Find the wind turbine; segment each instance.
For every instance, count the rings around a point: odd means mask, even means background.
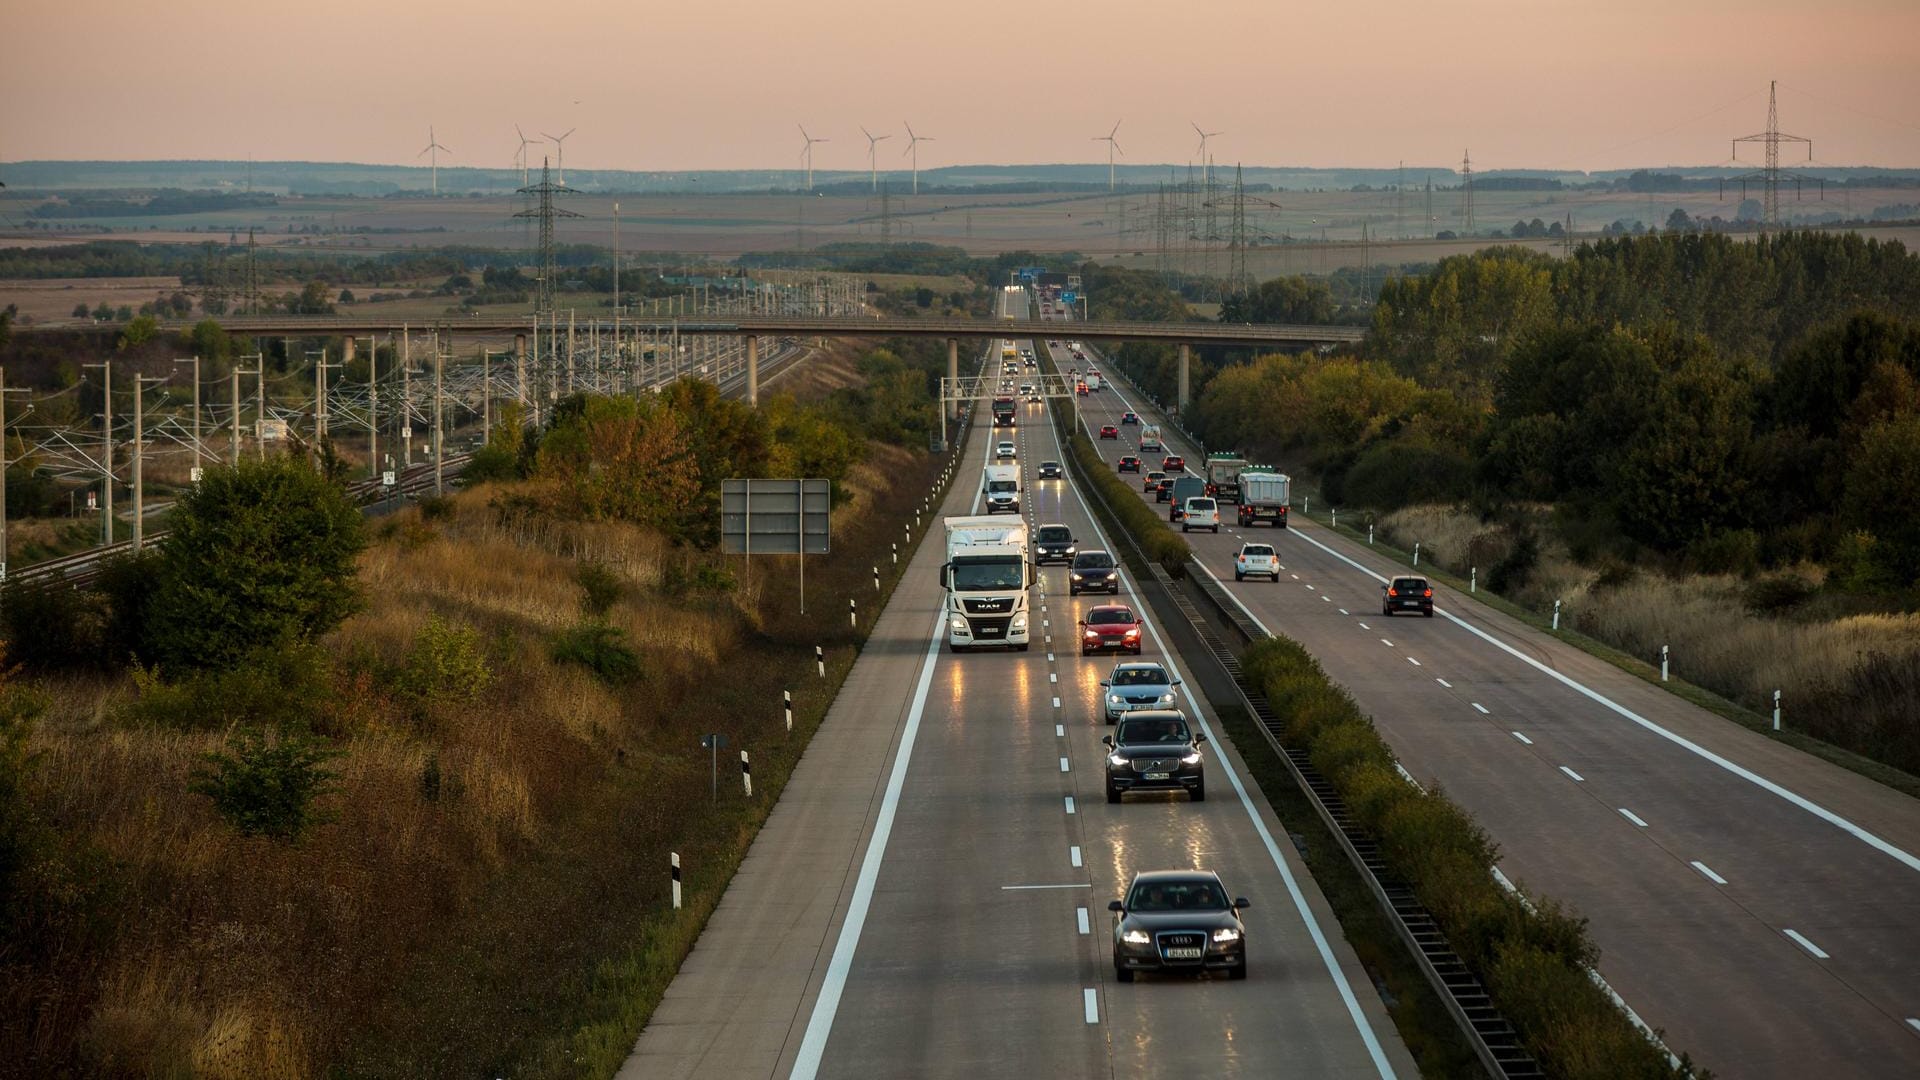
[[[1106,141],[1109,145],[1109,192],[1115,190],[1115,175],[1114,156],[1117,151],[1123,157],[1125,152],[1118,147],[1116,138],[1118,128],[1121,122],[1117,122],[1107,137],[1094,137],[1089,141]]]
[[[432,170],[432,193],[437,197],[437,153],[442,151],[451,153],[451,151],[437,143],[432,126],[430,124],[430,140],[428,146],[415,157],[432,155],[430,159]]]
[[[1200,137],[1198,152],[1203,165],[1203,186],[1210,182],[1210,161],[1207,151],[1208,140],[1225,133],[1221,132],[1207,132],[1203,130],[1196,124],[1191,124]]]
[[[903,121],[910,140],[908,146],[903,152],[903,156],[911,155],[913,176],[912,189],[913,193],[917,195],[917,144],[921,141],[937,141],[932,137],[919,136],[913,132],[911,126]]]
[[[519,147],[516,157],[522,172],[522,179],[521,186],[525,187],[529,185],[528,162],[526,149],[534,141],[526,138],[523,131],[515,124],[516,135],[519,139]]]
[[[878,141],[883,141],[891,137],[890,135],[873,136],[862,125],[861,130],[869,142],[869,152],[870,174],[873,190],[877,191],[877,166],[875,162],[875,153]]]
[[[813,188],[813,169],[812,148],[814,144],[829,141],[831,139],[811,137],[803,126],[797,125],[803,136],[805,143],[801,156],[805,160],[806,178],[806,189],[810,192]]]
[[[578,129],[574,128],[557,137],[552,135],[543,133],[543,137],[554,143],[557,149],[556,161],[557,185],[561,187],[565,187],[564,170],[564,140]]]

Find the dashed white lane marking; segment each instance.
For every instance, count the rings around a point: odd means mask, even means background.
[[[1070,847],[1070,860],[1073,867],[1079,868],[1083,866],[1083,861],[1081,847],[1077,845]]]
[[[1061,700],[1058,696],[1052,697],[1052,707],[1057,709],[1061,707]]]
[[[1083,993],[1083,999],[1086,1024],[1098,1024],[1098,1007],[1097,994],[1095,988],[1084,988]]]
[[[1047,652],[1047,662],[1051,663],[1055,662],[1055,655],[1051,652]]]
[[[1519,741],[1526,745],[1533,745],[1533,740],[1517,730],[1510,733]]]
[[[1392,642],[1388,639],[1384,638],[1380,638],[1381,643],[1389,648],[1394,647]]]
[[[1422,666],[1419,661],[1415,658],[1409,656],[1407,658],[1409,662],[1415,666]]]
[[[1299,580],[1299,574],[1289,574],[1295,580]]]
[[[1690,862],[1691,866],[1717,885],[1728,885],[1728,881],[1701,861],[1695,860]]]
[[[1351,613],[1346,609],[1340,607],[1339,611],[1343,616],[1347,616]]]
[[[1478,702],[1471,702],[1472,706],[1478,711],[1483,714],[1489,714],[1489,710]]]
[[[1563,765],[1559,767],[1562,772],[1576,782],[1584,782],[1584,777],[1576,771],[1569,767]]]
[[[1057,673],[1049,673],[1049,677],[1050,683],[1057,684],[1058,680]]]
[[[1309,591],[1315,591],[1315,586],[1309,583],[1303,586]]]
[[[1366,630],[1371,630],[1370,626],[1364,622],[1359,622],[1358,625],[1361,629]]]
[[[1088,909],[1080,906],[1077,910],[1077,920],[1078,932],[1081,936],[1090,934],[1090,922]]]
[[[1065,733],[1063,724],[1056,724],[1056,737],[1064,737]]]
[[[1436,682],[1442,686],[1451,689],[1453,684],[1448,683],[1444,678],[1436,677]]]
[[[1076,805],[1074,797],[1070,796],[1064,797],[1065,809],[1066,814],[1071,815],[1076,814]]]
[[[1066,773],[1070,771],[1070,763],[1069,758],[1062,756],[1059,760],[1059,768],[1062,773]]]
[[[1793,940],[1817,959],[1825,960],[1830,958],[1828,953],[1821,949],[1810,940],[1802,934],[1790,928],[1783,928],[1783,933]]]
[[[1619,808],[1617,811],[1635,825],[1643,828],[1648,827],[1648,823],[1635,814],[1627,808]]]
[[[1319,597],[1325,602],[1331,602],[1329,597],[1323,594]]]

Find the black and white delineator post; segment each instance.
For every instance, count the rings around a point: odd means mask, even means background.
[[[751,798],[753,793],[751,772],[748,752],[743,749],[740,753],[740,765],[744,792],[745,796]]]
[[[791,691],[783,691],[783,708],[786,731],[790,733],[793,729],[794,714]]]
[[[670,856],[671,868],[671,895],[672,907],[677,910],[682,908],[682,875],[680,859],[678,852],[671,852]]]
[[[817,670],[818,676],[824,678],[825,674],[824,655],[823,647],[817,645],[815,649]]]

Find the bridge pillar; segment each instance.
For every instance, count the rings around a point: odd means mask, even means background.
[[[1189,378],[1191,345],[1183,342],[1179,347],[1178,382],[1177,410],[1183,421],[1188,410],[1190,391],[1190,383]]]
[[[356,340],[353,336],[349,335],[344,338],[343,365],[352,363],[357,358]]]
[[[757,406],[758,394],[758,374],[759,352],[757,335],[747,335],[745,339],[746,357],[746,382],[747,402],[751,408]]]
[[[958,343],[957,338],[947,338],[947,375],[950,387],[954,389],[955,396],[950,405],[945,406],[956,421],[959,417],[961,405],[958,395]]]

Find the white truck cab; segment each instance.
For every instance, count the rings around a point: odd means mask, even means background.
[[[1027,529],[1021,522],[984,515],[945,518],[948,560],[939,571],[946,594],[945,610],[949,648],[956,653],[980,646],[1003,647],[1025,652],[1031,643],[1027,591],[1036,577],[1029,556]]]

